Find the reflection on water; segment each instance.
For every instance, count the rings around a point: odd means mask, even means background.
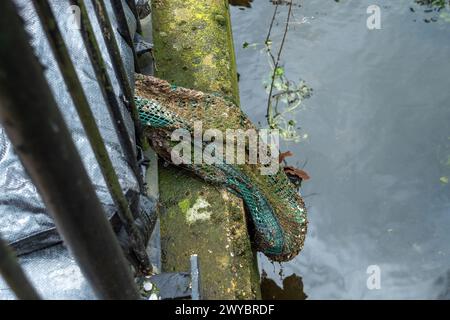
[[[229,0],[229,3],[234,6],[245,7],[250,8],[253,1],[254,0]]]
[[[446,9],[429,12],[427,7],[418,5],[414,0],[376,1],[381,9],[381,30],[367,30],[367,8],[374,1],[365,0],[331,1],[301,1],[302,7],[296,7],[282,58],[287,75],[293,79],[304,79],[315,91],[306,108],[294,116],[310,138],[299,144],[285,142],[281,151],[291,150],[295,156],[287,160],[290,165],[307,164],[305,168],[312,178],[302,186],[309,210],[310,228],[303,252],[291,262],[275,266],[261,255],[259,265],[273,282],[264,279],[264,288],[283,288],[283,280],[278,277],[281,268],[286,277],[295,274],[302,277],[305,292],[309,299],[326,298],[450,298],[450,231],[450,93],[450,24],[445,19]],[[254,1],[251,9],[232,8],[233,25],[239,73],[242,106],[253,121],[264,125],[267,99],[263,84],[269,70],[265,55],[257,50],[243,47],[243,43],[263,43],[273,10],[270,1]],[[368,267],[373,265],[380,267],[381,289],[372,291],[367,288]],[[273,32],[274,43],[279,43],[286,15],[284,6]],[[430,15],[439,17],[432,23],[425,23]],[[299,284],[298,295],[303,294]]]
[[[302,278],[294,274],[284,278],[282,281],[282,287],[279,287],[275,281],[267,277],[267,276],[264,272],[261,278],[261,284],[262,300],[305,300],[307,297],[303,291],[303,285]]]

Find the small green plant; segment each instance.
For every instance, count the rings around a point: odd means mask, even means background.
[[[446,8],[447,4],[448,5],[450,6],[450,1],[448,0],[416,0],[415,2],[420,5],[424,5],[434,9],[439,10]]]
[[[414,2],[418,5],[425,7],[424,12],[426,16],[423,20],[427,23],[441,21],[439,22],[443,22],[450,23],[450,0],[415,0]],[[412,6],[410,11],[416,11]]]
[[[298,142],[299,140],[307,138],[307,134],[300,135],[297,123],[293,116],[297,110],[301,109],[303,100],[309,98],[314,90],[307,86],[303,79],[296,82],[292,81],[287,78],[283,67],[278,67],[272,71],[268,78],[264,83],[264,86],[269,97],[269,106],[267,116],[268,125],[272,129],[280,129],[280,134],[285,140]]]
[[[306,133],[300,135],[299,131],[300,129],[294,116],[295,112],[303,106],[302,102],[312,95],[313,89],[307,86],[303,80],[293,81],[287,77],[285,68],[281,64],[281,55],[286,39],[289,28],[290,19],[292,15],[292,8],[293,2],[288,2],[288,12],[283,37],[275,57],[272,45],[271,35],[279,8],[279,2],[274,2],[274,11],[265,42],[262,44],[243,42],[243,48],[260,48],[267,56],[270,69],[270,73],[262,83],[268,95],[266,118],[269,128],[279,130],[280,135],[284,140],[298,142],[308,137]]]

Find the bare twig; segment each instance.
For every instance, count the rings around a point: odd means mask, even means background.
[[[273,27],[276,17],[277,11],[278,13],[278,9],[279,3],[275,4],[275,8],[274,11],[269,28],[264,44],[268,53],[272,60],[274,66],[275,64],[275,58],[272,53],[271,50],[271,48],[269,44],[270,42],[270,38]]]
[[[278,8],[279,5],[277,4],[276,3],[275,7],[271,22],[269,28],[265,43],[267,44],[270,39],[271,32],[273,27],[277,12]]]
[[[281,44],[279,49],[274,67],[270,89],[267,107],[267,112],[268,122],[270,126],[272,122],[272,113],[273,113],[271,100],[272,98],[273,89],[277,70],[279,65],[281,55],[287,35],[287,33],[289,29],[289,25],[292,9],[292,2],[290,2],[289,5],[288,15],[287,18],[284,32]],[[272,28],[272,23],[271,26]]]

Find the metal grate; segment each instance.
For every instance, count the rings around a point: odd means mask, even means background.
[[[17,8],[12,1],[0,1],[1,44],[0,49],[0,119],[23,165],[28,172],[56,223],[57,228],[98,297],[104,299],[139,299],[139,294],[122,250],[88,176],[46,80],[39,62],[34,55]],[[142,272],[147,273],[152,269],[145,248],[145,242],[139,232],[136,220],[124,195],[77,74],[71,60],[48,1],[32,0],[57,62],[98,162],[112,198],[119,212],[119,216],[132,245],[132,254],[137,260]],[[71,0],[72,4],[80,8],[82,25],[80,30],[100,87],[106,102],[128,162],[135,174],[142,192],[145,186],[137,162],[136,151],[131,143],[117,100],[88,17],[85,0]],[[131,86],[127,79],[118,48],[113,31],[103,0],[91,0],[103,33],[103,38],[126,101],[137,125],[137,110],[133,99]],[[0,270],[8,284],[16,293],[19,298],[38,298],[12,254],[7,254],[9,249],[0,242]],[[114,12],[119,23],[125,23],[122,1],[114,1]],[[33,86],[23,85],[32,79]],[[128,30],[128,26],[121,25],[120,30]],[[97,263],[103,261],[114,261],[114,263]],[[21,53],[19,61],[15,50]]]

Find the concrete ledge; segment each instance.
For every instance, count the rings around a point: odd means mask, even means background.
[[[162,271],[186,271],[189,267],[189,256],[198,253],[202,280],[202,294],[205,299],[260,299],[259,276],[255,256],[251,249],[242,200],[224,189],[218,189],[175,167],[159,165],[159,187],[161,206]],[[152,11],[153,36],[156,66],[156,76],[177,85],[207,92],[218,92],[231,98],[239,104],[237,75],[228,4],[225,0],[200,1],[196,0],[152,0]]]

